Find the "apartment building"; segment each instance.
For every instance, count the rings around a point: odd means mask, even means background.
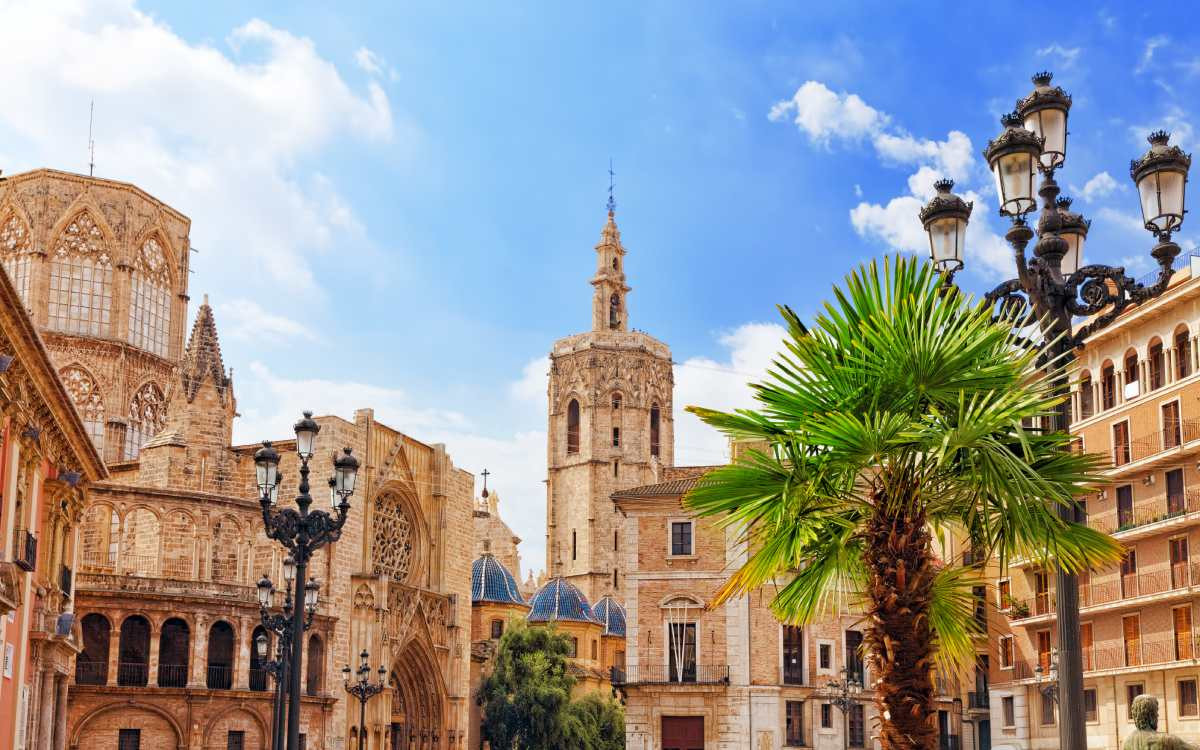
[[[1080,576],[1081,624],[1085,686],[1084,704],[1090,747],[1117,748],[1134,728],[1127,712],[1133,698],[1146,692],[1160,698],[1160,729],[1200,742],[1200,652],[1196,626],[1196,603],[1200,590],[1200,562],[1190,559],[1200,540],[1200,349],[1195,338],[1200,328],[1200,284],[1195,257],[1191,268],[1178,271],[1163,296],[1131,309],[1085,342],[1072,376],[1072,428],[1077,448],[1106,456],[1105,483],[1081,500],[1087,523],[1119,540],[1127,549],[1122,563]],[[1018,560],[995,582],[994,601],[1003,615],[991,663],[992,745],[999,750],[1058,748],[1058,709],[1054,683],[1057,645],[1055,573]]]

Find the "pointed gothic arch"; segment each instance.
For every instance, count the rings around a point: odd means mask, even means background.
[[[578,399],[572,398],[567,405],[566,428],[566,451],[568,455],[579,453],[580,447],[580,405]]]
[[[168,254],[169,246],[161,233],[154,229],[145,235],[138,243],[133,262],[129,304],[128,337],[132,345],[162,357],[167,357],[170,338],[172,274]]]
[[[30,291],[33,260],[33,249],[31,225],[12,203],[0,207],[0,264],[4,269],[25,306],[28,307]]]
[[[73,403],[82,419],[87,432],[100,455],[104,455],[105,404],[95,377],[88,370],[78,363],[73,363],[59,370],[59,377],[72,399]]]
[[[421,583],[417,578],[426,568],[429,533],[417,501],[396,482],[390,482],[379,489],[372,504],[372,524],[374,531],[372,550],[373,571],[377,574],[387,574],[391,580],[403,583]]]
[[[445,706],[447,692],[430,646],[424,639],[414,638],[403,648],[393,664],[390,680],[392,688],[392,722],[395,747],[423,750],[444,747],[446,713]]]
[[[113,300],[113,265],[111,235],[97,217],[99,212],[85,206],[76,210],[71,218],[58,230],[51,245],[50,286],[48,306],[48,322],[51,329],[68,333],[95,336],[110,336]]]
[[[166,419],[166,401],[161,388],[152,381],[147,381],[135,393],[130,403],[129,418],[126,434],[123,459],[129,460],[136,459],[142,446],[164,428]]]

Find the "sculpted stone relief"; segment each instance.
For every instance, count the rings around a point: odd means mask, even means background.
[[[373,565],[373,572],[377,574],[385,574],[395,581],[403,582],[407,580],[412,566],[414,549],[414,533],[413,522],[395,494],[385,491],[376,496],[374,507],[374,543],[372,547]]]

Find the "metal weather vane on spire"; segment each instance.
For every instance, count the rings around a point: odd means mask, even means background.
[[[614,213],[616,205],[614,195],[614,181],[615,173],[613,170],[613,163],[611,157],[608,172],[610,179],[608,194],[607,209],[610,215]]]

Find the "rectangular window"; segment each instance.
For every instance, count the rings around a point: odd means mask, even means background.
[[[503,621],[497,619],[493,619],[490,626],[492,639],[498,639],[502,637],[503,633],[504,625]]]
[[[1125,666],[1139,666],[1141,662],[1140,633],[1140,618],[1136,615],[1122,617]]]
[[[999,600],[998,605],[1001,610],[1006,610],[1010,609],[1012,604],[1011,589],[1011,584],[1009,580],[1005,579],[999,582],[997,587]]]
[[[1191,604],[1173,608],[1172,615],[1174,636],[1175,660],[1187,660],[1192,659],[1194,654],[1192,628],[1192,617]]]
[[[1167,499],[1167,513],[1172,516],[1184,513],[1186,509],[1183,475],[1182,469],[1173,469],[1165,472]]]
[[[245,750],[245,738],[244,731],[238,730],[229,730],[227,736],[227,750]]]
[[[786,745],[790,747],[802,747],[806,745],[804,734],[803,712],[804,706],[803,701],[786,701]]]
[[[118,750],[140,750],[141,747],[140,742],[140,729],[119,729],[118,738]]]
[[[1180,680],[1177,684],[1179,712],[1180,717],[1195,717],[1199,715],[1197,701],[1197,683],[1195,679]]]
[[[618,531],[614,530],[613,535],[613,551],[618,551]]]
[[[689,555],[693,554],[693,522],[689,521],[673,521],[671,524],[671,555],[676,556]]]
[[[818,658],[818,665],[821,670],[832,670],[832,646],[826,642],[819,645]]]
[[[570,637],[570,646],[568,656],[575,659],[578,655],[578,637]]]
[[[1001,701],[1002,705],[1002,718],[1004,727],[1015,727],[1015,701],[1013,696],[1004,696]]]
[[[850,707],[848,720],[849,726],[849,741],[848,743],[850,747],[863,747],[865,743],[865,706],[861,703],[853,703]]]
[[[1094,669],[1093,637],[1092,622],[1088,622],[1080,624],[1080,639],[1082,655],[1083,671],[1090,671]]]
[[[1130,453],[1129,426],[1128,422],[1124,421],[1112,425],[1113,445],[1113,461],[1114,465],[1119,466],[1126,464],[1131,460]]]
[[[591,657],[593,661],[598,660],[598,643],[596,640],[592,640],[591,645]]]
[[[1041,704],[1040,720],[1042,725],[1053,725],[1055,722],[1055,714],[1054,710],[1055,706],[1053,697],[1049,694],[1040,692]]]
[[[1094,723],[1098,721],[1097,696],[1097,691],[1093,688],[1084,689],[1084,714],[1086,722]]]
[[[1125,485],[1117,487],[1117,520],[1118,524],[1117,531],[1123,530],[1132,526],[1134,522],[1133,511],[1133,498],[1131,485]]]
[[[1051,609],[1051,605],[1049,589],[1049,578],[1047,572],[1040,570],[1034,572],[1035,595],[1034,604],[1034,615],[1045,615],[1050,613]]]
[[[974,618],[976,623],[979,627],[981,632],[985,632],[987,628],[986,586],[976,586],[971,589],[975,600]]]
[[[1164,352],[1162,342],[1157,342],[1149,347],[1149,384],[1150,390],[1159,389],[1164,383],[1164,376],[1165,372],[1164,363]]]
[[[1051,655],[1052,651],[1051,638],[1051,632],[1048,630],[1041,630],[1036,633],[1036,640],[1038,660],[1038,664],[1042,669],[1044,674],[1048,674],[1051,667]]]
[[[1178,447],[1181,443],[1181,425],[1178,400],[1163,404],[1160,409],[1161,413],[1162,435],[1162,446],[1164,450]]]
[[[793,685],[803,685],[803,663],[804,659],[803,646],[803,628],[799,626],[783,625],[782,629],[783,647],[783,683]]]
[[[863,635],[860,631],[849,630],[845,632],[845,660],[848,677],[856,679],[860,684],[864,684],[864,664],[861,648],[863,641]]]
[[[1115,404],[1116,381],[1114,368],[1111,365],[1102,370],[1101,383],[1102,409],[1109,409],[1113,408]]]
[[[620,427],[612,427],[612,447],[620,447]]]
[[[1126,709],[1127,719],[1131,719],[1131,707],[1134,700],[1144,692],[1144,686],[1140,683],[1132,683],[1126,685]]]
[[[821,726],[823,728],[832,728],[833,724],[832,719],[832,708],[831,704],[823,703],[820,708]]]
[[[668,680],[674,682],[696,682],[697,657],[696,652],[696,623],[669,623],[669,671]]]
[[[998,644],[1000,667],[1002,669],[1009,669],[1013,667],[1013,637],[1010,635],[1000,637]]]

